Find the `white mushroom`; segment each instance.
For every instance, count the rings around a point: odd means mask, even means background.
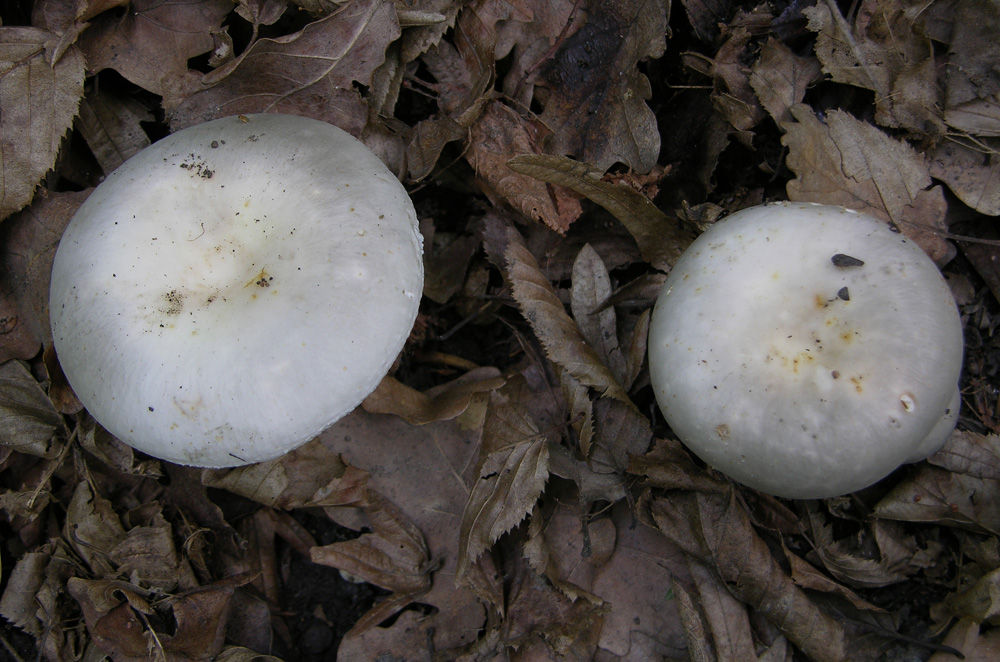
[[[145,453],[180,464],[213,467],[235,466],[274,458],[309,440],[360,403],[383,378],[405,343],[417,313],[423,283],[422,244],[413,207],[402,185],[373,153],[347,133],[324,122],[296,116],[267,114],[224,118],[179,131],[132,157],[97,187],[67,227],[55,257],[50,295],[51,327],[59,360],[70,384],[90,413],[115,436]]]
[[[790,498],[819,498],[847,493],[871,485],[904,463],[918,461],[940,449],[954,427],[960,404],[958,385],[963,353],[962,330],[956,304],[938,269],[917,245],[878,220],[840,207],[785,202],[743,209],[712,226],[691,245],[668,275],[653,313],[648,346],[651,380],[659,406],[674,433],[703,460],[742,483],[762,491]]]

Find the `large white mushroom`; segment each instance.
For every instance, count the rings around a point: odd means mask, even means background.
[[[52,271],[50,314],[55,348],[69,383],[91,414],[114,435],[139,450],[176,463],[210,467],[234,466],[275,458],[310,439],[358,405],[379,384],[405,343],[417,313],[423,283],[422,244],[414,209],[402,185],[372,152],[344,131],[321,121],[290,115],[264,114],[224,118],[179,131],[134,156],[99,185],[73,218],[60,243]]]
[[[881,479],[902,464],[922,459],[941,448],[956,423],[960,403],[958,384],[963,352],[962,330],[956,304],[938,269],[916,244],[878,220],[840,207],[785,202],[744,209],[713,225],[690,246],[669,274],[653,312],[649,341],[650,374],[657,401],[673,432],[704,461],[744,484],[775,495],[794,498],[828,497],[861,489]]]

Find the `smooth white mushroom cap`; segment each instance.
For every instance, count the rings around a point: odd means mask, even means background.
[[[653,312],[649,336],[650,377],[659,406],[674,433],[707,463],[754,489],[790,498],[817,498],[849,493],[874,483],[904,463],[917,461],[940,449],[956,423],[959,405],[958,382],[962,364],[963,338],[957,306],[939,270],[917,245],[876,219],[838,207],[786,202],[759,206],[737,212],[710,227],[686,251],[669,274]]]
[[[235,466],[274,458],[304,443],[357,406],[379,384],[405,343],[416,316],[423,286],[422,243],[413,206],[400,182],[370,150],[347,133],[324,122],[296,116],[265,114],[220,119],[179,131],[132,157],[97,187],[67,227],[55,257],[50,295],[51,325],[58,357],[70,384],[90,413],[115,436],[145,453],[180,464],[213,467]]]

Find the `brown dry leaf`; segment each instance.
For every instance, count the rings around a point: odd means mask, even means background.
[[[518,403],[511,400],[509,390],[502,389],[491,393],[485,422],[476,475],[462,518],[457,576],[461,580],[473,562],[505,533],[517,526],[532,510],[544,488],[548,477],[548,446],[528,412]]]
[[[772,37],[764,45],[750,75],[750,83],[761,104],[777,123],[792,121],[791,107],[802,102],[807,88],[821,76],[820,66],[815,58],[796,55],[790,48],[780,41]]]
[[[482,239],[475,235],[459,235],[452,233],[436,232],[431,219],[421,220],[421,231],[424,236],[424,269],[425,273],[423,295],[440,304],[445,304],[463,288],[466,274]]]
[[[744,134],[741,138],[745,143],[749,137],[747,133],[764,118],[764,112],[751,85],[751,70],[746,64],[748,47],[751,41],[751,33],[746,27],[736,27],[730,31],[727,38],[713,58],[694,53],[685,54],[684,61],[691,68],[713,79],[712,101],[718,111],[736,131]]]
[[[954,595],[949,596],[945,603],[951,613],[961,618],[971,620],[978,623],[987,622],[995,625],[1000,619],[1000,567],[981,576],[972,586]]]
[[[912,536],[906,536],[895,522],[874,522],[854,536],[835,539],[832,524],[825,520],[814,504],[806,504],[813,549],[807,556],[812,561],[818,560],[834,578],[849,586],[860,588],[880,587],[904,581],[919,570],[919,565],[927,565],[916,561],[921,552]]]
[[[36,551],[26,553],[19,559],[9,575],[0,600],[0,614],[11,623],[36,637],[41,634],[40,624],[36,617],[39,607],[37,596],[45,580],[45,570],[51,557],[49,551]]]
[[[415,426],[456,418],[468,409],[474,398],[500,388],[506,382],[496,368],[483,367],[472,370],[452,381],[424,392],[418,391],[403,384],[391,376],[384,378],[374,392],[361,404],[368,413],[397,415]]]
[[[833,204],[857,210],[891,222],[920,245],[933,260],[942,260],[950,253],[949,244],[940,236],[948,230],[945,221],[946,204],[941,186],[933,186],[925,163],[920,155],[908,144],[890,137],[872,125],[859,121],[844,111],[834,110],[826,114],[825,123],[815,116],[811,108],[800,104],[790,110],[797,121],[781,123],[786,135],[781,140],[789,149],[787,164],[798,176],[786,184],[790,200]]]
[[[858,659],[843,628],[837,620],[819,609],[799,587],[795,585],[772,555],[766,543],[757,536],[733,489],[729,487],[720,492],[708,493],[674,492],[667,498],[655,498],[651,504],[651,514],[655,523],[671,540],[685,551],[713,567],[734,596],[755,609],[813,660],[835,662]]]
[[[214,662],[282,662],[281,659],[271,655],[262,654],[248,648],[237,646],[230,646],[225,648],[214,658]]]
[[[94,580],[71,577],[67,583],[67,591],[80,605],[90,637],[98,649],[118,662],[141,662],[149,660],[158,643],[154,634],[146,625],[146,617],[155,613],[146,598],[145,592],[128,582],[99,579]]]
[[[361,633],[377,625],[410,603],[423,597],[430,589],[432,567],[430,553],[420,529],[398,508],[387,499],[369,490],[363,494],[360,502],[354,505],[363,508],[373,532],[363,534],[358,538],[311,549],[311,558],[313,562],[334,567],[393,592],[392,596],[382,601],[360,619],[351,630],[356,633]]]
[[[323,505],[330,494],[342,494],[346,491],[363,489],[366,477],[345,464],[337,453],[316,442],[304,445],[277,459],[227,470],[203,470],[202,479],[206,486],[223,489],[248,498],[269,507],[287,509],[310,506]]]
[[[544,518],[543,536],[535,543],[542,545],[547,563],[538,570],[565,592],[574,588],[604,602],[605,610],[597,644],[599,648],[623,661],[636,662],[653,659],[683,659],[684,638],[680,628],[677,606],[670,589],[673,578],[686,578],[687,570],[678,550],[656,529],[635,521],[626,503],[622,500],[611,509],[610,517],[588,520],[585,530],[579,511],[563,502]]]
[[[64,229],[79,206],[89,196],[89,191],[48,194],[0,225],[0,322],[0,364],[12,358],[30,359],[38,353],[39,346],[51,336],[48,318],[48,295],[51,267],[57,246]]]
[[[625,358],[618,340],[617,316],[614,307],[602,308],[602,304],[611,296],[612,290],[610,275],[598,252],[589,244],[585,244],[574,261],[570,294],[570,309],[577,326],[587,344],[598,353],[614,375],[619,383],[625,384]]]
[[[855,608],[862,611],[880,611],[879,608],[864,600],[850,589],[834,580],[800,557],[783,546],[784,556],[790,568],[790,576],[796,584],[802,588],[838,596],[845,599]]]
[[[513,170],[542,181],[567,187],[601,206],[616,217],[626,228],[636,241],[643,259],[655,268],[667,271],[693,239],[680,225],[658,209],[650,199],[626,185],[612,183],[604,180],[602,171],[588,164],[557,156],[532,154],[517,156],[506,163]]]
[[[655,116],[645,102],[651,95],[650,81],[636,66],[642,59],[659,57],[666,50],[666,12],[662,3],[650,0],[607,0],[591,7],[586,24],[566,39],[550,61],[540,69],[536,86],[549,92],[539,121],[553,132],[546,145],[546,153],[572,156],[605,171],[617,162],[642,173],[649,172],[656,164],[661,144]]]
[[[78,47],[70,46],[55,60],[51,51],[57,38],[54,34],[42,29],[29,27],[4,27],[0,32],[0,103],[4,107],[0,119],[0,177],[3,183],[0,198],[0,220],[21,209],[31,201],[37,187],[47,172],[52,169],[63,139],[72,125],[83,92],[84,72],[84,59]]]
[[[485,218],[484,245],[492,260],[501,267],[512,287],[513,294],[522,312],[543,345],[549,358],[583,384],[607,396],[630,404],[628,395],[598,354],[584,340],[573,320],[568,314],[532,255],[527,249],[521,236],[514,227],[492,213]]]
[[[80,131],[105,174],[109,174],[129,158],[150,144],[150,140],[139,123],[153,121],[153,115],[147,107],[132,97],[103,91],[97,90],[84,97],[80,107],[78,127]]]
[[[970,430],[955,430],[944,447],[928,459],[929,463],[956,473],[963,474],[974,478],[1000,480],[1000,436],[995,434],[983,435]]]
[[[954,650],[960,651],[965,662],[993,662],[1000,658],[1000,630],[994,628],[988,629],[973,621],[966,619],[962,619],[950,628],[942,643]],[[956,656],[949,652],[942,651],[934,654],[927,662],[954,662]]]
[[[344,6],[342,10],[309,24],[297,33],[257,41],[237,59],[207,75],[174,106],[165,100],[172,128],[178,129],[222,116],[258,112],[279,112],[303,115],[326,121],[359,137],[367,120],[368,110],[354,84],[371,85],[374,70],[384,61],[387,46],[399,36],[400,30],[393,5],[383,0],[359,0]]]
[[[974,0],[958,0],[955,4],[949,51],[949,65],[946,71],[945,120],[950,126],[973,135],[1000,137],[1000,77],[994,64],[1000,59],[1000,46],[997,42],[996,36],[1000,30],[1000,9],[995,2],[978,2]]]
[[[853,26],[849,25],[834,3],[822,2],[802,11],[809,19],[808,28],[818,34],[815,50],[824,71],[835,81],[875,91],[876,112],[875,119],[878,124],[894,128],[900,127],[939,136],[944,132],[939,109],[942,104],[937,68],[930,39],[918,33],[914,25],[914,17],[926,3],[909,0],[867,0],[858,7]]]
[[[111,68],[133,83],[155,94],[166,96],[176,87],[197,81],[200,75],[188,69],[188,60],[208,52],[215,48],[212,33],[218,31],[225,17],[232,9],[232,0],[133,0],[127,12],[120,16],[110,12],[97,17],[81,36],[79,43],[86,59],[88,71],[94,73]]]
[[[931,176],[946,183],[951,191],[965,204],[981,213],[993,216],[1000,216],[1000,142],[992,138],[974,142],[949,141],[943,142],[929,152],[928,168]]]
[[[610,398],[601,398],[594,402],[595,432],[593,439],[593,448],[588,459],[595,473],[610,473],[623,477],[632,458],[643,455],[648,449],[653,436],[648,419],[637,411],[635,407]]]
[[[721,26],[725,25],[731,14],[732,0],[681,0],[689,21],[693,28],[696,36],[704,42],[713,43],[720,30]]]
[[[898,485],[878,503],[874,511],[877,517],[910,522],[935,523],[995,535],[1000,534],[1000,481],[991,479],[981,479],[927,465],[919,465],[912,476]]]
[[[58,431],[66,432],[62,416],[54,408],[51,401],[24,364],[19,361],[13,360],[0,364],[0,445],[21,452],[46,458],[54,458],[62,451],[63,445]]]
[[[538,152],[540,126],[537,122],[525,119],[499,101],[492,101],[486,105],[485,109],[471,129],[466,158],[474,169],[482,187],[495,205],[502,206],[504,200],[527,218],[540,222],[563,234],[582,212],[579,200],[568,191],[558,186],[548,186],[534,179],[517,173],[506,165],[515,155]]]
[[[373,637],[385,645],[381,648],[403,658],[426,647],[431,630],[436,647],[443,649],[465,646],[475,639],[484,622],[484,609],[474,593],[455,581],[461,518],[473,479],[485,408],[475,402],[457,419],[413,427],[395,416],[373,415],[359,409],[324,432],[313,444],[324,445],[328,453],[342,455],[352,471],[368,470],[367,488],[387,499],[418,527],[425,540],[431,561],[436,565],[430,590],[419,602],[436,607],[435,613],[421,617],[417,627],[407,627],[408,620],[401,617],[389,627],[349,633],[342,642],[339,655],[351,660],[349,650],[367,659],[364,642]],[[349,528],[360,529],[370,525],[362,511],[346,506],[325,509],[332,518]],[[307,469],[302,474],[323,473],[322,464]]]
[[[164,519],[158,504],[151,503],[150,514],[147,522],[129,529],[124,538],[112,547],[103,550],[111,561],[115,563],[118,575],[127,577],[134,583],[138,582],[145,587],[165,592],[176,590],[180,584],[181,589],[189,589],[197,584],[189,567],[181,559],[174,545],[172,526]]]
[[[83,480],[77,484],[67,510],[63,535],[73,549],[97,577],[113,577],[117,575],[116,569],[106,553],[125,539],[126,533],[118,516],[114,511],[111,502],[95,492],[87,481]]]
[[[698,597],[697,606],[710,637],[711,645],[718,660],[751,660],[756,658],[754,639],[746,606],[733,596],[719,577],[705,564],[693,557],[687,556],[687,561],[692,584]]]

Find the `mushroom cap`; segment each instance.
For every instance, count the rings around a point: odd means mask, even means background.
[[[958,384],[963,352],[962,328],[956,304],[939,270],[917,245],[875,218],[838,207],[785,202],[744,209],[713,225],[690,246],[669,273],[655,307],[649,333],[649,361],[652,385],[660,408],[674,433],[704,461],[739,481],[760,491],[791,498],[820,498],[852,492],[876,482],[905,462],[917,461],[941,448],[956,423],[959,403]]]
[[[320,121],[291,115],[264,114],[223,118],[175,132],[128,160],[95,189],[65,230],[53,264],[49,312],[55,348],[68,381],[89,412],[116,437],[143,452],[175,463],[208,467],[235,466],[274,458],[304,443],[357,406],[379,384],[405,343],[417,314],[423,284],[422,243],[414,208],[403,186],[369,149],[341,129]]]

